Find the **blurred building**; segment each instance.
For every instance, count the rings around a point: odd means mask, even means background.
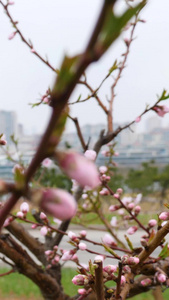
[[[12,111],[8,111],[0,110],[0,134],[4,134],[6,139],[9,144],[10,142],[10,136],[14,134],[17,135],[18,133],[17,121],[17,117],[16,112]]]

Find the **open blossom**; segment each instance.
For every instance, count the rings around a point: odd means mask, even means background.
[[[165,106],[166,105],[160,106],[161,105],[157,105],[153,107],[153,109],[158,115],[158,116],[162,117],[167,113],[169,113],[169,107]]]
[[[57,152],[56,155],[56,159],[57,159],[60,166],[65,173],[66,174],[71,178],[76,180],[82,187],[87,186],[93,189],[100,185],[99,173],[98,173],[96,165],[93,162],[82,155],[78,153],[76,153],[72,151],[69,151],[65,152]]]
[[[86,150],[84,154],[85,157],[93,161],[96,159],[96,155],[97,155],[95,151],[93,150]]]
[[[46,189],[42,190],[42,192],[40,202],[40,207],[46,212],[61,220],[67,220],[71,218],[75,215],[77,205],[75,200],[72,195],[65,191],[61,189],[56,189],[52,188],[50,189]]]

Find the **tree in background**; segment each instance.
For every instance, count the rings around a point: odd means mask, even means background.
[[[169,274],[168,245],[164,239],[169,230],[169,211],[162,212],[157,220],[150,220],[147,224],[143,224],[139,221],[138,216],[141,209],[140,204],[141,194],[135,198],[129,197],[123,197],[123,191],[121,187],[113,191],[109,186],[109,182],[112,175],[108,166],[101,166],[98,171],[94,162],[103,145],[110,145],[106,155],[113,158],[113,139],[124,129],[141,120],[142,116],[152,110],[162,118],[169,110],[163,103],[169,96],[164,90],[152,107],[147,107],[140,115],[125,126],[113,130],[113,105],[115,97],[115,90],[126,64],[131,45],[134,39],[134,34],[137,24],[145,22],[140,18],[140,13],[146,2],[142,1],[137,5],[132,5],[131,1],[126,1],[126,10],[120,15],[115,14],[115,5],[120,1],[112,0],[104,0],[99,16],[88,43],[83,52],[73,57],[64,56],[60,69],[55,68],[34,49],[32,42],[26,39],[16,22],[10,14],[10,7],[14,1],[0,1],[0,5],[4,8],[6,14],[13,26],[13,32],[9,37],[10,41],[18,35],[26,46],[30,48],[31,52],[50,68],[56,78],[52,90],[48,89],[40,102],[33,105],[49,105],[51,109],[51,117],[31,163],[26,167],[22,161],[18,161],[14,168],[14,183],[0,180],[0,192],[8,198],[5,203],[1,202],[0,219],[0,226],[2,230],[0,238],[0,245],[1,259],[12,268],[8,273],[18,272],[28,277],[39,287],[44,299],[49,300],[86,299],[91,293],[96,300],[112,299],[125,299],[158,286],[168,286],[168,278]],[[107,130],[100,133],[93,149],[90,149],[90,141],[84,140],[78,119],[71,116],[69,110],[70,103],[69,98],[77,84],[84,86],[89,90],[90,95],[83,99],[79,97],[73,104],[89,101],[93,98],[105,114],[107,122]],[[129,38],[124,39],[126,50],[119,61],[111,62],[109,71],[95,90],[87,80],[86,69],[90,64],[99,60],[120,35],[126,25],[130,33]],[[71,219],[76,213],[78,203],[88,214],[94,209],[107,232],[99,243],[88,238],[85,230],[80,231],[78,235],[68,230]],[[74,180],[71,194],[59,188],[50,180],[46,182],[41,170],[37,179],[37,169],[49,159],[55,160],[66,176]],[[57,150],[68,117],[74,122],[84,155],[76,153],[71,150]],[[61,268],[67,260],[74,261],[78,269],[78,274],[71,280],[75,285],[82,286],[74,297],[65,294],[61,282]],[[111,96],[106,106],[99,95],[103,83],[114,74],[111,86]],[[112,204],[109,209],[114,214],[110,224],[106,219],[102,207],[102,197],[111,196]],[[78,254],[79,250],[98,255],[85,266],[79,261]],[[43,243],[32,236],[18,220],[30,225],[32,229],[39,229],[40,233],[45,238]],[[144,231],[139,247],[135,248],[131,242],[129,236],[136,233],[139,228]],[[123,239],[119,237],[117,231],[119,224],[115,214],[119,213],[127,229]],[[62,248],[61,243],[64,235],[68,237],[71,248],[67,250]],[[34,222],[28,218],[29,204],[34,208]],[[48,214],[60,220],[59,226],[50,223]],[[116,264],[103,265],[104,258],[109,258],[115,260]],[[19,200],[23,202],[15,215],[13,209]],[[151,253],[160,245],[157,258]],[[1,135],[0,144],[4,147],[6,143],[5,138]],[[95,251],[95,244],[100,245],[100,253]],[[107,287],[108,281],[112,282],[112,288]],[[167,220],[167,224],[161,224],[163,220]],[[150,167],[144,166],[149,171]],[[87,246],[87,241],[91,247]]]

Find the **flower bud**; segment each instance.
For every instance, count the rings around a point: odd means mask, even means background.
[[[150,286],[152,284],[152,280],[149,278],[147,278],[141,281],[141,285],[145,287],[148,286]]]
[[[96,152],[93,150],[86,150],[84,154],[85,157],[90,160],[94,161],[96,158]]]
[[[83,231],[80,231],[80,236],[82,237],[86,237],[87,233],[85,230],[81,230]]]
[[[126,255],[125,255],[121,257],[121,261],[123,264],[134,265],[138,264],[139,262],[139,258],[137,257],[130,257]]]
[[[103,174],[107,172],[108,168],[105,166],[100,166],[99,169],[100,173]]]
[[[84,251],[85,250],[87,249],[87,245],[85,243],[81,242],[80,242],[78,246],[80,250]]]
[[[17,212],[16,216],[19,218],[22,218],[20,219],[24,218],[24,213],[22,211],[18,211],[20,212]]]
[[[157,221],[155,219],[151,219],[150,221],[149,219],[148,225],[149,227],[153,227],[157,225]]]
[[[137,226],[133,226],[131,227],[127,230],[127,234],[131,235],[135,233],[138,229]]]
[[[142,208],[138,205],[134,207],[134,211],[135,215],[138,215],[140,213],[141,209]]]
[[[119,209],[121,207],[118,205],[112,205],[109,207],[109,211],[113,212]]]
[[[163,212],[159,215],[159,219],[161,219],[161,220],[165,221],[169,220],[169,212]]]
[[[78,289],[78,293],[81,295],[86,295],[87,292],[86,289]]]
[[[23,212],[24,214],[28,214],[27,213],[29,210],[29,206],[27,202],[23,202],[20,207],[21,212]]]
[[[56,157],[60,166],[65,173],[66,174],[72,179],[75,179],[82,187],[87,186],[93,189],[97,187],[101,183],[99,177],[99,176],[96,165],[91,161],[85,157],[79,154],[72,151],[68,151],[66,152],[58,152],[56,153]]]
[[[113,238],[109,233],[106,233],[103,238],[104,239],[102,239],[104,244],[110,246],[117,246],[117,244]]]
[[[113,273],[117,271],[117,266],[115,265],[108,265],[103,268],[103,272],[108,273],[106,274],[111,275]]]
[[[75,276],[74,277],[72,280],[73,284],[78,285],[87,285],[89,282],[89,280],[87,276],[85,275],[79,274]]]
[[[156,274],[157,279],[160,283],[164,283],[165,282],[167,278],[165,274],[163,273],[158,272],[157,276]]]
[[[56,189],[52,188],[50,189],[45,189],[39,192],[37,196],[38,198],[39,199],[35,198],[35,201],[40,202],[40,207],[46,212],[61,220],[66,220],[70,219],[75,215],[76,211],[76,202],[72,195],[65,191],[61,189]],[[35,196],[36,198],[36,193]]]
[[[126,279],[125,276],[122,275],[121,278],[121,283],[120,281],[121,285],[122,285],[126,283]]]
[[[48,228],[46,226],[42,226],[40,230],[41,235],[43,236],[47,235],[48,231]]]

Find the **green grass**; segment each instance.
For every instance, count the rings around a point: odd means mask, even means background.
[[[7,299],[11,297],[11,295],[16,296],[20,298],[21,300],[24,295],[24,299],[28,298],[30,299],[34,299],[38,300],[42,299],[40,292],[37,286],[31,281],[21,274],[15,273],[12,274],[2,277],[0,277],[0,297]],[[69,295],[69,296],[73,296],[77,294],[77,291],[79,287],[72,284],[71,280],[77,273],[75,269],[68,268],[64,268],[62,271],[62,282],[64,289],[65,293]],[[151,294],[151,290],[150,292],[141,294],[130,299],[135,300],[154,300],[154,298]],[[169,298],[169,290],[166,290],[163,295],[164,299],[164,300],[168,300]],[[8,271],[7,269],[2,269],[1,268],[0,273],[1,274]],[[108,286],[110,287],[111,286],[111,282],[109,282]]]

